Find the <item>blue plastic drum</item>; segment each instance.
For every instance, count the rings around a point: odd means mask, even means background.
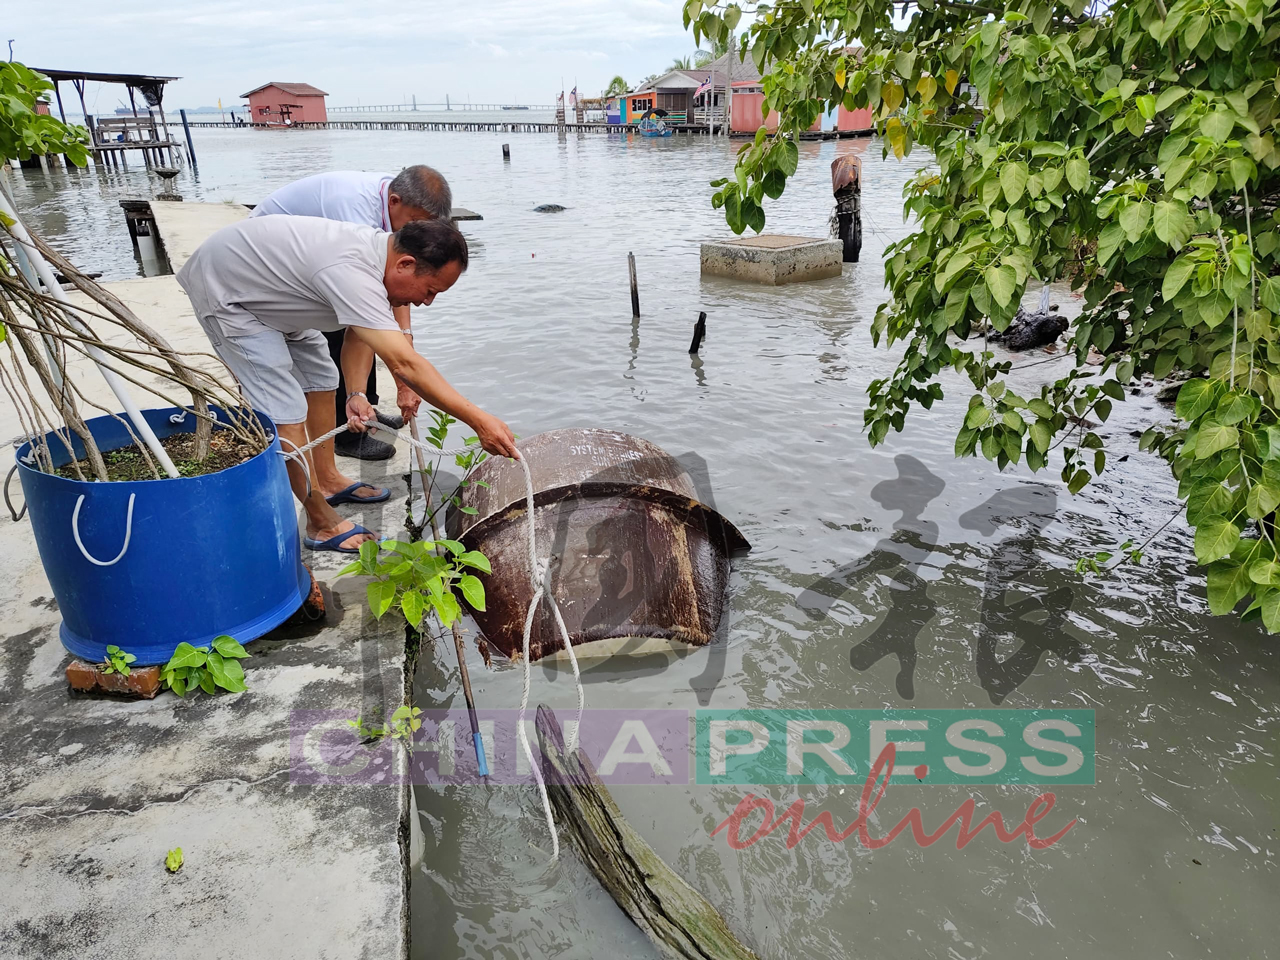
[[[246,644],[286,621],[302,604],[310,590],[310,577],[299,557],[299,535],[294,502],[273,424],[258,414],[272,441],[266,451],[232,468],[201,477],[122,482],[82,482],[40,472],[22,459],[30,454],[29,442],[18,450],[19,472],[40,556],[62,616],[61,639],[67,650],[87,662],[101,662],[110,644],[137,656],[137,665],[165,664],[182,641],[201,647],[224,633]],[[100,449],[107,452],[133,443],[121,421],[106,415],[87,422]],[[158,438],[195,430],[194,416],[173,423],[176,408],[143,411]],[[49,445],[56,466],[71,461],[64,443],[52,436]],[[77,458],[83,456],[83,446],[75,439]]]

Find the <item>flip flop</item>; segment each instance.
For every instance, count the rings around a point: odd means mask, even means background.
[[[389,499],[391,494],[388,488],[378,488],[380,492],[375,495],[367,497],[359,497],[353,492],[363,486],[374,486],[364,482],[356,482],[335,494],[326,498],[326,502],[331,506],[335,506],[348,503],[371,504],[385,501]]]
[[[340,545],[354,535],[365,534],[374,536],[373,532],[358,524],[351,530],[343,532],[331,538],[322,541],[311,538],[304,535],[303,540],[305,547],[314,550],[325,550],[348,554],[359,554],[359,547],[344,547]]]

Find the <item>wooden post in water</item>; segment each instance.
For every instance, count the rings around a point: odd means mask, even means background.
[[[690,354],[697,354],[706,332],[706,312],[700,312],[696,322],[692,340],[689,351]]]
[[[628,252],[628,261],[631,299],[634,318],[640,318],[640,310],[635,258],[633,252]]]
[[[504,161],[510,162],[510,149],[509,144],[505,143],[502,146],[502,152]]]
[[[197,165],[196,156],[194,150],[191,134],[185,109],[180,109],[180,114],[186,138],[188,149],[188,154],[193,170]]]

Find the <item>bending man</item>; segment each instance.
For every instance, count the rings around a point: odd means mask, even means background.
[[[413,220],[439,219],[449,221],[452,205],[451,189],[442,174],[427,165],[408,166],[395,176],[358,172],[332,172],[304,178],[272,192],[254,211],[252,216],[279,215],[308,216],[362,224],[387,232],[394,232]],[[347,418],[345,406],[348,391],[362,391],[375,408],[379,401],[374,352],[355,336],[348,347],[353,379],[347,380],[340,364],[336,404],[337,423]],[[367,460],[384,460],[394,455],[394,446],[370,433],[344,433],[335,440],[335,454]],[[400,419],[379,413],[378,420],[396,429],[417,415],[419,399],[411,389],[397,379],[397,405],[402,413]],[[325,332],[333,362],[338,363],[344,344],[344,330]],[[409,307],[393,308],[397,324],[412,341]]]
[[[216,232],[199,247],[177,276],[215,350],[238,379],[248,401],[274,421],[285,449],[302,446],[332,428],[338,372],[321,331],[346,329],[384,361],[390,371],[424,400],[473,428],[485,450],[495,455],[518,457],[510,427],[463,398],[425,358],[417,354],[396,323],[393,308],[428,304],[455,283],[468,264],[467,242],[450,222],[414,220],[392,235],[361,225],[309,217],[271,216],[247,219]],[[359,483],[340,490],[345,479],[336,469],[331,441],[310,451],[311,483],[298,463],[289,461],[290,481],[307,515],[306,546],[351,553],[375,534],[339,516],[332,505]],[[377,412],[358,391],[348,401],[349,425],[359,432]],[[351,376],[348,350],[341,357]]]

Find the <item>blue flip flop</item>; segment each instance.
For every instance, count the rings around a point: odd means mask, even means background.
[[[373,532],[358,524],[351,530],[343,532],[331,538],[322,541],[311,538],[304,535],[303,540],[305,546],[313,550],[326,550],[348,554],[359,554],[359,547],[344,547],[340,545],[345,541],[355,535],[364,534],[374,536]]]
[[[367,497],[359,497],[353,492],[363,486],[372,486],[374,485],[359,481],[325,499],[330,506],[335,506],[348,503],[371,504],[383,502],[389,499],[391,494],[388,488],[378,488],[380,492],[375,495]]]

